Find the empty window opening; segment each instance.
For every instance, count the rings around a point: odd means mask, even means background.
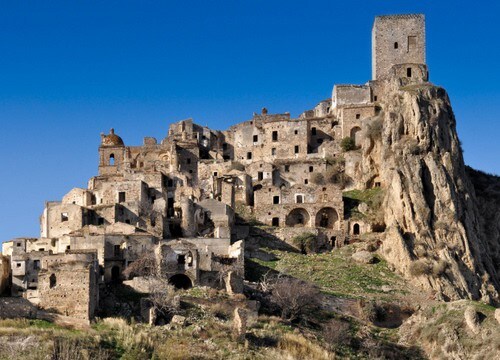
[[[70,245],[67,245],[66,248],[66,250],[70,250],[71,249]]]
[[[296,203],[303,203],[303,195],[296,195]]]
[[[375,187],[381,187],[381,183],[379,182],[375,182],[374,186],[375,184]]]
[[[308,179],[305,179],[304,181],[304,185],[305,183],[307,186],[308,182]]]
[[[17,244],[16,242],[16,246],[19,247],[22,245],[19,241]]]
[[[104,225],[104,218],[100,217],[99,217],[97,221],[97,224],[100,225]]]
[[[394,49],[398,49],[399,47],[399,46],[398,42],[395,42],[394,45]]]
[[[250,160],[252,159],[252,152],[247,152],[247,159]]]
[[[290,165],[285,165],[284,170],[285,172],[289,172],[290,170]]]
[[[174,183],[172,179],[168,179],[167,183],[167,187],[173,187]]]
[[[279,225],[279,219],[278,217],[274,217],[273,219],[272,217],[272,226],[274,227],[278,227]]]
[[[118,201],[120,203],[122,203],[126,201],[126,193],[124,192],[119,192]]]
[[[313,166],[309,166],[309,172],[313,172],[314,171],[314,167]]]
[[[360,119],[360,114],[356,114],[356,119]]]
[[[375,95],[373,98],[374,101],[377,101],[378,99],[379,98]]]
[[[180,265],[182,265],[186,264],[186,259],[185,255],[178,255],[177,259],[177,263]]]
[[[62,214],[61,212],[61,222],[65,222],[69,220],[69,217],[67,212],[63,212]]]
[[[56,276],[55,274],[51,274],[49,278],[49,288],[54,288],[56,285],[57,281]]]
[[[213,175],[213,176],[217,176],[218,174],[218,172],[214,172]]]
[[[16,263],[16,267],[19,268],[20,268],[22,264],[20,263]]]
[[[276,155],[276,148],[272,148],[271,155],[274,156]]]
[[[45,251],[45,248],[39,248],[39,251]]]
[[[259,170],[258,175],[258,181],[264,180],[263,179],[263,172],[260,172]]]
[[[411,68],[407,68],[407,77],[412,77],[412,69]]]
[[[272,134],[272,141],[278,141],[278,131],[273,131]]]
[[[110,154],[109,159],[109,164],[110,166],[114,166],[115,164],[115,158],[114,154]]]
[[[298,130],[295,130],[294,133],[296,136],[298,134]]]
[[[295,145],[294,149],[294,153],[297,154],[299,153],[299,145]]]
[[[280,197],[278,196],[273,196],[273,204],[279,204],[280,202]]]
[[[39,270],[40,268],[40,260],[34,260],[34,264],[33,267],[34,265],[34,270]]]
[[[191,159],[189,158],[187,158],[186,161],[187,164],[191,164]]]
[[[253,135],[253,142],[258,142],[258,135]]]
[[[353,226],[353,234],[355,235],[359,235],[360,233],[360,225],[356,223]]]
[[[312,136],[316,136],[317,135],[317,131],[316,127],[312,127],[311,130],[311,134]]]

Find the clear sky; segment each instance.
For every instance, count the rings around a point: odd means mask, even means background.
[[[499,2],[443,0],[399,1],[395,0],[303,1],[296,0],[110,1],[0,1],[0,150],[3,155],[0,170],[0,242],[19,236],[39,236],[39,219],[45,200],[58,200],[73,187],[85,187],[89,178],[97,174],[99,134],[113,127],[128,145],[140,145],[144,136],[165,137],[169,123],[191,117],[199,124],[221,129],[249,118],[264,106],[271,112],[290,112],[294,117],[330,96],[334,83],[365,83],[371,76],[371,26],[376,15],[417,12],[425,13],[427,21],[427,59],[432,81],[448,90],[456,116],[467,164],[484,171],[500,174],[500,123],[500,80],[499,61],[500,49]]]

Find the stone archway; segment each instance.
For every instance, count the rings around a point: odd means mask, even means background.
[[[360,146],[361,144],[361,128],[357,126],[354,126],[350,131],[350,136],[354,141],[356,146]]]
[[[333,229],[337,228],[338,224],[339,217],[337,211],[333,208],[329,207],[325,207],[325,208],[320,209],[316,215],[315,224],[316,227],[319,227]]]
[[[300,226],[310,226],[310,216],[306,209],[302,208],[295,208],[287,215],[286,220],[285,222],[287,226],[293,227]]]
[[[359,235],[360,233],[360,225],[357,223],[356,222],[353,226],[353,235]]]
[[[172,285],[177,289],[189,289],[193,287],[193,284],[191,280],[187,275],[181,274],[177,274],[170,277],[169,282]]]

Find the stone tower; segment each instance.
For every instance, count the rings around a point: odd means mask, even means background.
[[[425,46],[426,46],[425,35],[425,18],[423,14],[406,14],[404,15],[396,15],[380,16],[376,17],[372,31],[372,79],[377,80],[385,78],[389,75],[393,65],[410,64],[426,65]]]

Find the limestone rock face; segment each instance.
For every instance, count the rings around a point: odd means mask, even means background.
[[[403,87],[396,81],[386,84],[387,96],[381,101],[379,117],[364,124],[365,135],[362,146],[362,155],[355,167],[354,178],[361,179],[359,186],[366,186],[374,177],[380,177],[385,188],[385,197],[381,208],[386,228],[381,252],[398,271],[425,289],[435,292],[437,298],[443,300],[454,300],[463,298],[478,299],[488,302],[498,302],[499,277],[498,270],[500,235],[499,214],[500,202],[496,203],[496,223],[487,236],[474,187],[464,164],[462,152],[456,130],[455,119],[446,90],[429,84],[413,85]]]
[[[364,250],[356,252],[352,256],[352,258],[354,261],[366,264],[370,264],[374,262],[374,256],[369,252],[365,250]]]

